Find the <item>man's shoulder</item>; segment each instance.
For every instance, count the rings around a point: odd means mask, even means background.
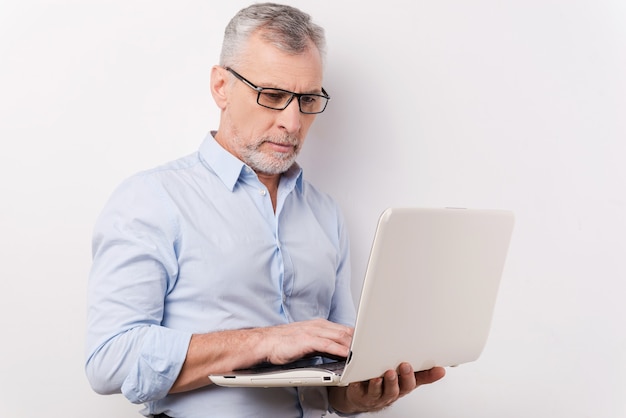
[[[135,176],[139,177],[146,176],[155,176],[173,174],[179,171],[193,169],[200,163],[199,152],[195,152],[179,158],[136,173]]]
[[[135,193],[139,193],[143,195],[151,194],[156,190],[160,190],[164,188],[175,187],[180,182],[182,178],[189,177],[190,173],[196,170],[200,162],[197,152],[176,159],[156,166],[151,168],[139,171],[125,178],[117,187],[114,194]]]

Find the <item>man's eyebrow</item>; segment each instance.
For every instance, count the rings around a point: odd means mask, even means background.
[[[268,83],[264,84],[259,84],[258,87],[266,89],[274,89],[292,93],[301,94],[318,94],[318,95],[322,94],[322,88],[314,88],[310,90],[299,92],[295,92],[291,90],[286,89],[273,83]]]

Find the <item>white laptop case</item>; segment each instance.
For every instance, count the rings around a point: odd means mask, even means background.
[[[215,384],[223,386],[319,386],[343,385],[380,376],[387,370],[394,369],[403,361],[410,362],[416,371],[429,369],[435,366],[454,366],[477,360],[487,341],[499,285],[505,262],[514,223],[513,212],[500,210],[399,208],[388,208],[380,217],[374,239],[367,268],[359,305],[350,355],[344,366],[333,363],[311,367],[311,359],[295,364],[255,368],[208,376]]]

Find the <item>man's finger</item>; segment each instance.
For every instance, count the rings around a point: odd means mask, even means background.
[[[412,367],[409,363],[402,363],[398,368],[399,392],[399,396],[403,396],[411,392],[417,387],[416,376]]]
[[[367,396],[372,399],[376,399],[380,398],[383,394],[383,378],[374,378],[369,381],[367,391]]]
[[[399,381],[399,377],[396,371],[390,370],[384,374],[384,380],[383,395],[387,403],[390,403],[396,400],[400,394]]]
[[[425,384],[429,384],[435,382],[439,380],[445,376],[445,369],[441,367],[435,367],[428,370],[417,372],[415,373],[415,377],[417,386]]]

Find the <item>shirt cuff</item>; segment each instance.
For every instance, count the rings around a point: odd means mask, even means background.
[[[356,417],[360,415],[360,413],[350,414],[340,413],[342,412],[336,411],[329,403],[328,412],[336,415],[340,417]]]
[[[136,361],[122,385],[121,390],[124,396],[133,403],[143,403],[164,398],[168,393],[179,374],[185,359],[192,334],[159,326],[151,326],[143,341],[142,348]]]

